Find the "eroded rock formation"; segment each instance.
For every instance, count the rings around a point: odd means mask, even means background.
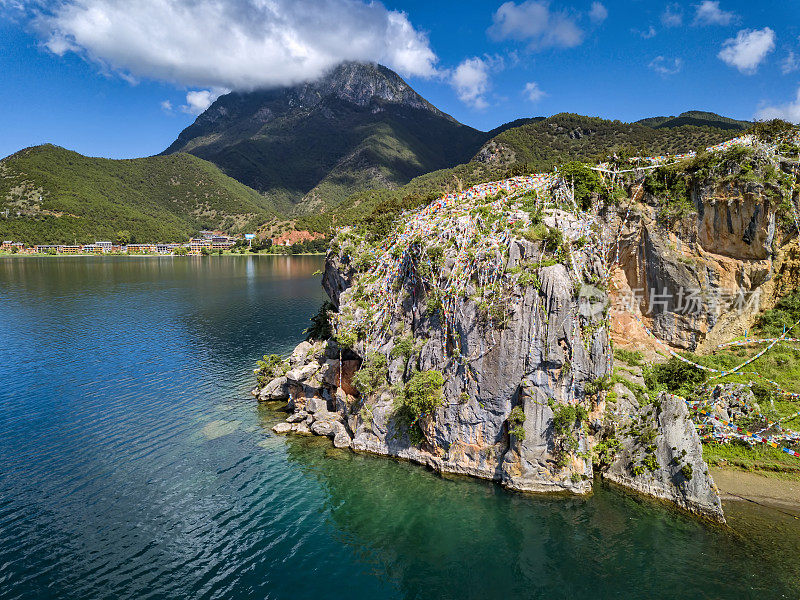
[[[797,266],[790,263],[795,255],[781,246],[783,242],[778,226],[779,212],[788,210],[780,201],[789,194],[775,182],[770,183],[764,173],[769,169],[777,169],[772,159],[759,150],[752,159],[755,166],[751,180],[730,179],[711,175],[689,188],[690,206],[677,215],[668,216],[663,196],[650,193],[641,186],[631,186],[638,200],[628,212],[613,210],[608,213],[609,228],[617,230],[621,225],[619,263],[614,272],[610,291],[613,303],[621,309],[615,312],[613,338],[623,346],[639,346],[650,342],[634,314],[663,342],[676,349],[704,352],[718,344],[743,334],[750,328],[756,315],[773,304],[781,283],[775,273],[784,272],[784,281],[797,281]],[[784,161],[779,165],[790,173],[798,166]]]
[[[711,519],[724,522],[719,496],[702,455],[702,446],[684,399],[645,386],[642,367],[613,369],[609,333],[622,345],[659,344],[663,347],[700,351],[744,332],[775,297],[775,289],[796,280],[796,252],[783,244],[788,209],[793,211],[797,164],[785,161],[775,150],[752,140],[653,171],[598,169],[615,177],[603,182],[586,167],[570,167],[570,174],[544,174],[484,184],[403,214],[389,240],[370,240],[369,232],[340,231],[328,255],[323,284],[337,310],[331,341],[301,345],[259,393],[261,398],[286,400],[291,416],[275,430],[330,436],[337,446],[412,460],[442,472],[465,474],[493,480],[520,491],[590,493],[595,475]],[[722,418],[752,410],[743,391],[715,390]],[[609,299],[617,304],[609,320]]]
[[[337,447],[409,459],[441,472],[464,474],[494,480],[511,489],[534,492],[591,493],[594,472],[592,459],[597,445],[616,439],[614,459],[600,466],[604,476],[624,486],[675,503],[688,510],[716,520],[723,520],[719,499],[705,465],[699,441],[680,401],[661,399],[661,409],[623,401],[610,410],[595,382],[610,374],[610,350],[605,328],[597,326],[602,316],[584,312],[567,266],[561,263],[537,268],[537,285],[516,286],[508,293],[507,319],[502,328],[490,327],[476,302],[466,297],[458,308],[453,328],[467,362],[454,358],[449,334],[436,310],[429,311],[423,289],[410,288],[385,337],[371,350],[360,343],[351,349],[340,349],[336,342],[301,343],[286,362],[285,371],[257,392],[262,400],[286,400],[290,416],[275,431],[329,436]],[[398,391],[414,372],[437,371],[443,375],[442,406],[418,421],[423,438],[412,441],[406,424],[396,417]],[[332,301],[342,310],[353,304],[353,271],[340,253],[329,253],[323,281]],[[385,380],[367,395],[358,393],[353,378],[373,352],[386,357]],[[645,451],[627,427],[634,421],[652,429],[658,468],[641,470],[636,462]],[[517,238],[510,245],[507,259],[510,270],[541,255],[541,245]],[[398,352],[403,340],[413,340],[411,348]]]

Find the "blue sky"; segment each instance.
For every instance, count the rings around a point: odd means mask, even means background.
[[[0,117],[0,157],[30,145],[50,142],[93,156],[125,158],[155,154],[166,148],[210,101],[225,90],[285,85],[315,76],[342,59],[377,60],[397,70],[426,98],[464,123],[486,130],[515,118],[571,112],[629,121],[649,116],[675,114],[696,108],[744,119],[779,116],[800,122],[800,1],[762,3],[700,0],[692,2],[596,1],[435,2],[414,0],[371,3],[360,0],[9,0],[0,0],[0,88],[4,102]]]

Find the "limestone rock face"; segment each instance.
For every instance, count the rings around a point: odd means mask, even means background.
[[[702,455],[702,445],[690,417],[684,399],[662,392],[654,404],[640,407],[624,399],[620,400],[617,415],[613,420],[617,437],[622,443],[621,450],[614,461],[602,474],[605,478],[648,495],[673,502],[686,510],[723,523],[724,519],[720,498]]]
[[[644,194],[630,212],[623,227],[621,215],[609,215],[609,229],[615,233],[622,226],[619,250],[619,264],[611,291],[614,302],[638,315],[660,340],[675,348],[696,351],[743,334],[751,326],[754,317],[772,295],[773,277],[776,270],[776,205],[761,183],[734,184],[708,181],[691,191],[695,212],[670,223],[662,216],[663,200]],[[613,338],[623,345],[633,345],[647,338],[627,330],[624,312],[619,315]]]
[[[300,367],[304,367],[306,363],[306,360],[313,348],[312,344],[307,341],[302,342],[294,349],[289,358],[289,365],[293,368]]]
[[[279,377],[268,383],[259,393],[259,398],[264,401],[285,400],[289,399],[289,392],[288,381],[286,377]]]
[[[590,493],[593,479],[592,454],[597,443],[611,432],[622,440],[621,452],[603,475],[625,486],[673,502],[686,509],[714,518],[721,518],[719,500],[702,458],[701,446],[683,403],[662,397],[660,410],[638,406],[634,395],[618,384],[618,405],[636,416],[636,427],[653,429],[652,438],[642,445],[640,432],[620,432],[631,425],[620,412],[607,412],[602,395],[588,385],[610,373],[611,355],[602,312],[586,311],[570,270],[586,268],[588,255],[575,250],[569,266],[559,263],[536,268],[535,285],[512,285],[507,293],[503,324],[492,324],[469,291],[461,298],[447,326],[438,310],[428,310],[425,290],[420,287],[407,289],[381,337],[372,339],[369,349],[362,340],[344,353],[332,341],[325,352],[304,348],[307,359],[287,373],[293,431],[331,437],[336,447],[409,459],[440,472],[464,474],[497,481],[508,488],[522,491]],[[397,417],[396,391],[415,371],[439,371],[444,379],[442,405],[431,414],[423,415],[418,423],[422,439],[412,439]],[[340,256],[328,255],[324,286],[341,310],[357,311],[350,275],[341,274],[349,269]],[[384,380],[368,395],[361,398],[352,383],[355,372],[376,352],[386,357]],[[509,242],[507,269],[538,261],[542,250],[536,243],[518,239]],[[567,236],[577,231],[565,213],[548,215]],[[391,352],[400,339],[412,339],[412,351]],[[636,468],[646,455],[655,455],[654,469]],[[606,300],[603,289],[595,289],[600,307]],[[312,379],[322,390],[308,395]],[[461,353],[452,352],[456,342]]]
[[[353,270],[349,263],[345,263],[337,253],[329,252],[326,258],[326,267],[323,274],[322,283],[323,288],[335,306],[339,307],[339,299],[341,294],[350,287],[352,280]]]
[[[315,421],[310,427],[313,434],[333,436],[337,446],[410,459],[444,472],[461,473],[500,481],[504,485],[516,490],[590,492],[592,469],[589,458],[563,457],[552,426],[554,406],[582,403],[584,382],[603,376],[608,371],[608,341],[603,330],[585,332],[578,313],[579,303],[566,266],[559,264],[539,269],[540,286],[516,287],[508,306],[508,320],[503,328],[489,327],[472,298],[462,299],[453,324],[466,364],[454,358],[439,314],[423,313],[423,308],[409,299],[392,325],[392,330],[411,332],[419,347],[411,357],[392,357],[388,377],[394,383],[401,383],[414,370],[439,370],[445,378],[443,406],[422,423],[425,440],[415,446],[394,420],[394,397],[386,390],[367,407],[349,383],[361,360],[345,359],[341,375],[337,358],[295,366],[286,376],[293,389],[296,414],[316,413],[318,400],[301,398],[303,381],[315,376],[324,388],[322,395],[343,419],[337,423]],[[350,302],[348,269],[339,255],[328,255],[323,283],[333,302],[344,305]],[[538,245],[523,240],[514,240],[509,249],[509,268],[540,255]],[[514,406],[521,406],[525,415],[523,440],[509,434],[508,418]],[[588,456],[588,439],[577,424],[573,435],[579,438],[577,452]],[[389,334],[380,350],[388,356],[397,339]],[[368,354],[366,348],[355,348],[362,358]],[[566,220],[567,214],[552,217]]]

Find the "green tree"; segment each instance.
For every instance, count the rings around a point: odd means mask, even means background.
[[[561,173],[564,180],[574,186],[574,197],[575,201],[582,210],[588,210],[591,203],[591,198],[593,194],[600,194],[602,191],[602,186],[600,178],[598,174],[590,169],[588,165],[577,161],[573,161],[564,165],[561,169]]]
[[[327,299],[323,303],[317,313],[310,319],[311,325],[303,331],[308,341],[315,340],[328,340],[332,335],[332,330],[329,312],[336,312],[336,306]]]
[[[407,428],[409,438],[412,444],[418,445],[424,441],[424,436],[419,424],[419,418],[431,414],[444,403],[442,388],[444,384],[444,377],[439,371],[429,370],[414,373],[396,399],[397,407],[396,415],[399,423]]]
[[[118,245],[124,246],[132,243],[133,239],[130,231],[126,230],[118,230],[115,236],[115,240]]]

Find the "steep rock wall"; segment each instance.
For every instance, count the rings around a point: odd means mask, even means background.
[[[515,288],[508,306],[509,316],[506,326],[498,330],[487,326],[474,300],[464,299],[458,309],[454,328],[467,362],[460,362],[449,353],[450,342],[438,314],[424,315],[425,298],[421,289],[413,290],[392,328],[396,335],[388,336],[379,351],[389,356],[400,332],[407,332],[422,343],[419,354],[406,360],[396,358],[390,361],[389,380],[394,385],[414,369],[440,371],[444,376],[444,405],[424,423],[425,442],[420,448],[413,445],[391,417],[394,410],[392,392],[384,392],[370,410],[370,420],[348,409],[347,422],[353,435],[353,449],[408,458],[446,472],[468,474],[496,480],[513,489],[533,491],[565,490],[584,494],[590,490],[591,461],[578,458],[559,468],[552,426],[553,409],[547,403],[570,404],[580,402],[584,383],[607,373],[607,342],[604,333],[596,335],[586,349],[578,321],[578,305],[566,267],[559,264],[540,269],[541,287]],[[538,248],[532,243],[517,239],[509,251],[509,267],[534,258]],[[518,440],[509,435],[507,421],[513,407],[522,405],[525,415],[525,440]],[[338,271],[339,257],[331,256],[325,272]],[[325,281],[341,281],[336,272],[325,275]],[[346,303],[348,294],[344,291],[339,300]],[[580,445],[586,451],[587,443],[581,436]]]
[[[612,302],[620,308],[615,313],[613,339],[625,347],[649,342],[647,335],[631,315],[636,315],[663,342],[676,349],[699,351],[742,334],[750,327],[759,310],[769,307],[773,297],[773,279],[779,242],[776,226],[777,206],[762,184],[750,182],[740,186],[710,182],[691,191],[695,211],[671,223],[662,216],[664,200],[643,193],[630,212],[624,225],[619,211],[609,215],[609,229],[617,231],[621,226],[618,264],[613,274],[611,290]]]
[[[590,493],[593,479],[592,452],[599,442],[618,435],[622,445],[612,464],[602,466],[602,475],[633,490],[673,502],[685,509],[718,521],[724,520],[717,493],[702,458],[700,443],[681,404],[664,400],[658,416],[652,417],[652,407],[640,407],[633,398],[610,411],[597,393],[587,391],[588,384],[610,373],[610,351],[605,328],[598,326],[603,315],[585,315],[566,265],[556,264],[538,269],[539,286],[517,286],[510,294],[505,328],[488,327],[477,304],[469,298],[463,299],[453,326],[467,361],[455,359],[445,327],[436,312],[427,311],[424,290],[411,288],[376,350],[360,345],[351,350],[340,350],[335,343],[301,344],[287,363],[290,370],[258,392],[263,400],[288,400],[289,422],[276,425],[276,431],[330,436],[337,447],[408,459],[441,472],[463,474],[497,481],[510,489],[533,492]],[[392,385],[400,385],[416,370],[438,370],[444,375],[443,405],[420,422],[425,439],[413,444],[405,428],[396,420],[396,393]],[[641,412],[642,424],[649,418],[657,434],[659,472],[633,472],[633,461],[641,453],[636,436],[622,434],[627,415]],[[353,303],[352,273],[344,257],[335,252],[328,255],[323,282],[332,300],[342,309]],[[387,383],[370,399],[360,398],[352,378],[368,355],[375,350],[387,357]],[[514,239],[508,251],[509,269],[541,255],[537,244]],[[573,422],[566,433],[556,431],[555,412],[569,406],[586,408],[588,426]],[[417,344],[409,358],[391,352],[401,338],[411,335]],[[509,417],[518,406],[524,415],[523,434],[512,433]],[[691,464],[697,474],[690,487],[679,473],[684,464]],[[575,445],[565,449],[564,436],[571,438]]]

